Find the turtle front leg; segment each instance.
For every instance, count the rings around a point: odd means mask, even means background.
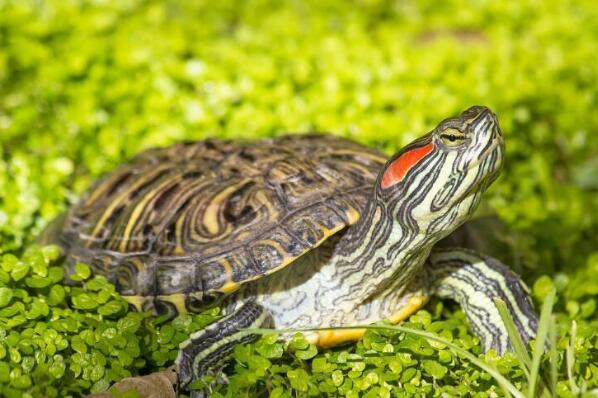
[[[218,369],[231,355],[236,345],[250,342],[260,337],[244,329],[269,327],[271,322],[270,314],[260,305],[252,301],[247,301],[229,314],[203,329],[191,335],[189,339],[181,344],[179,353],[175,363],[178,377],[179,388],[186,389],[191,382]]]
[[[456,248],[450,249],[435,249],[431,254],[426,264],[432,287],[432,294],[442,298],[448,298],[456,301],[460,304],[469,320],[475,333],[480,337],[485,350],[494,349],[501,355],[512,348],[506,328],[492,299],[498,298],[504,301],[525,344],[536,335],[538,319],[526,287],[517,275],[496,259],[466,249]]]

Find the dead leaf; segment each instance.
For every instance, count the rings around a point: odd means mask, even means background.
[[[177,375],[173,368],[171,368],[165,371],[153,373],[149,375],[126,378],[114,384],[108,391],[89,395],[88,398],[113,398],[111,391],[117,390],[122,393],[127,391],[134,390],[138,392],[140,398],[176,398],[176,393],[175,388],[177,381]]]

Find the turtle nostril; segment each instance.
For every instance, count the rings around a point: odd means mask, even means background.
[[[486,108],[482,106],[481,106],[476,105],[469,108],[462,112],[462,116],[469,118],[474,117],[481,114]]]

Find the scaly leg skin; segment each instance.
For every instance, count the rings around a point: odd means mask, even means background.
[[[493,301],[496,297],[505,302],[524,343],[535,337],[538,319],[526,287],[517,275],[496,259],[465,249],[458,248],[450,249],[435,249],[431,254],[426,264],[432,286],[432,294],[442,298],[453,299],[460,304],[469,320],[473,331],[480,337],[483,348],[487,351],[493,348],[500,356],[512,348],[506,328]]]
[[[243,329],[269,327],[271,322],[270,314],[260,305],[252,301],[247,301],[234,311],[203,329],[191,335],[189,339],[182,343],[176,362],[179,389],[185,390],[192,381],[213,372],[229,358],[237,344],[243,344],[256,340],[259,336]],[[203,397],[205,392],[192,391],[192,397]]]

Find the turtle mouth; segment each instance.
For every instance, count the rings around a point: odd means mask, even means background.
[[[491,144],[476,158],[476,159],[469,163],[467,163],[462,167],[458,167],[456,174],[462,174],[477,166],[493,154],[496,149],[504,145],[504,141],[501,135],[496,132]],[[500,166],[503,162],[498,162]],[[499,167],[495,168],[498,169]]]
[[[479,181],[479,182],[468,187],[459,197],[458,202],[462,201],[465,198],[477,192],[484,191],[497,177],[502,164],[499,160],[494,167],[483,177]],[[503,140],[501,136],[497,134],[496,138],[493,141],[482,153],[475,161],[471,163],[462,171],[455,173],[455,175],[464,174],[469,170],[477,166],[487,158],[492,155],[497,148],[502,146]]]

